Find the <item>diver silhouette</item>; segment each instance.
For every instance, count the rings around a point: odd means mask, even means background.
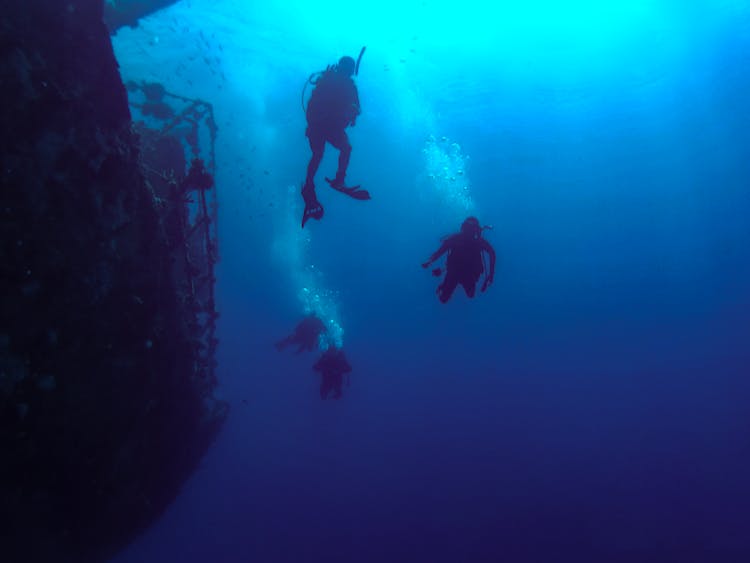
[[[295,353],[299,354],[304,351],[311,351],[319,346],[319,341],[320,335],[327,332],[325,325],[318,317],[313,314],[306,317],[297,324],[293,333],[281,340],[275,343],[277,350],[282,351],[287,347],[291,345],[296,345],[297,349]]]
[[[333,399],[339,399],[342,395],[343,375],[347,373],[351,372],[352,368],[344,354],[343,350],[331,345],[321,356],[313,366],[314,370],[321,373],[320,393],[321,399],[325,400],[333,390]]]
[[[310,84],[315,85],[305,110],[307,125],[306,133],[312,153],[307,169],[307,174],[302,190],[302,195],[305,205],[302,221],[303,228],[308,219],[312,218],[318,220],[323,217],[324,210],[317,198],[315,190],[314,179],[324,154],[326,142],[339,150],[338,168],[334,179],[325,178],[332,188],[360,200],[370,199],[370,194],[358,186],[345,187],[345,178],[350,158],[352,147],[345,130],[349,126],[355,126],[357,116],[361,113],[358,91],[352,76],[357,74],[360,60],[365,50],[363,46],[357,61],[348,56],[342,57],[336,65],[330,66],[323,72],[312,74],[305,85]]]
[[[473,298],[476,290],[476,284],[481,274],[485,272],[485,278],[481,288],[483,293],[493,281],[494,277],[496,255],[494,249],[482,236],[482,231],[491,227],[481,227],[476,217],[469,217],[462,223],[460,232],[444,238],[440,247],[422,264],[422,268],[427,268],[435,261],[447,252],[446,269],[445,277],[438,287],[436,292],[441,303],[446,303],[451,297],[457,285],[461,283],[468,298]],[[482,252],[486,252],[489,256],[489,272],[486,271]],[[439,268],[433,269],[433,275],[440,276],[443,271]]]

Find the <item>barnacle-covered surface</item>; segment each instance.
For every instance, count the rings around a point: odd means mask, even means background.
[[[65,0],[8,0],[0,17],[0,77],[5,95],[0,112],[0,434],[0,561],[102,561],[147,526],[172,500],[216,434],[226,414],[226,405],[214,399],[214,339],[213,265],[217,257],[216,239],[210,235],[215,221],[215,196],[207,207],[205,193],[214,194],[212,161],[186,152],[180,139],[131,122],[126,90],[119,76],[100,2]]]

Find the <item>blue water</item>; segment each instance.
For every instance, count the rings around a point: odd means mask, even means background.
[[[160,80],[171,91],[212,101],[220,128],[217,148],[221,257],[216,291],[220,309],[219,394],[232,405],[229,421],[171,509],[113,562],[489,562],[750,561],[750,133],[750,4],[741,1],[632,3],[635,9],[583,19],[560,9],[538,26],[533,12],[508,14],[496,31],[486,10],[439,12],[436,2],[403,2],[380,13],[316,12],[307,4],[258,8],[242,2],[196,0],[176,5],[113,39],[124,79]],[[309,156],[299,95],[307,75],[346,55],[367,44],[358,83],[364,113],[349,134],[354,148],[348,178],[373,193],[373,201],[359,202],[328,190],[321,178],[334,172],[336,155],[329,147],[317,179],[326,217],[299,230],[302,207],[298,192]],[[469,213],[495,228],[485,233],[500,258],[494,285],[471,301],[459,289],[444,307],[433,294],[437,281],[418,266]],[[312,355],[279,354],[272,346],[309,310],[322,315],[341,342],[354,369],[341,401],[320,401]]]

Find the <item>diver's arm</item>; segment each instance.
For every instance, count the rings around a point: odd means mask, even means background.
[[[490,258],[489,269],[490,269],[489,278],[494,279],[496,260],[496,253],[493,248],[489,243],[485,241],[486,243],[486,250]]]
[[[422,268],[428,268],[433,262],[439,258],[446,252],[449,250],[450,246],[451,239],[446,239],[441,245],[428,259],[427,261],[422,264]]]
[[[354,126],[356,124],[356,120],[357,116],[361,114],[361,108],[357,90],[356,85],[352,84],[352,110],[353,115],[349,122],[350,126]]]
[[[485,240],[481,239],[483,244],[482,245],[482,249],[488,253],[490,259],[489,266],[489,273],[484,282],[482,288],[482,292],[493,282],[494,278],[496,259],[496,254],[493,247]]]

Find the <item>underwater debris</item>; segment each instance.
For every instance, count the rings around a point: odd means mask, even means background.
[[[159,83],[144,83],[141,88],[146,98],[149,102],[162,102],[165,95],[166,91],[163,85]]]
[[[140,107],[144,115],[153,117],[160,120],[172,119],[175,116],[174,112],[170,106],[161,102],[146,102]]]
[[[187,175],[182,183],[183,191],[198,190],[209,190],[214,184],[213,176],[206,171],[203,160],[199,158],[194,158],[191,163],[190,168]]]

